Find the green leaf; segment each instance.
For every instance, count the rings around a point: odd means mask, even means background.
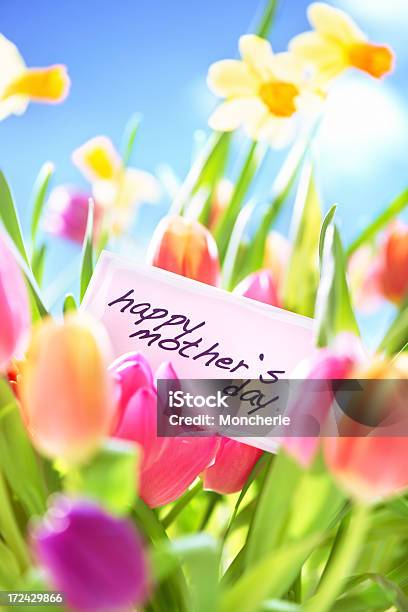
[[[70,294],[66,294],[63,305],[63,311],[64,315],[66,315],[77,310],[77,305],[75,299],[73,295],[69,293]]]
[[[278,1],[276,0],[268,0],[267,4],[263,12],[258,26],[255,30],[255,32],[259,37],[267,38],[275,18]]]
[[[72,473],[68,473],[66,480],[66,486],[69,492],[83,495],[96,500],[112,512],[119,514],[124,514],[128,513],[134,502],[137,490],[137,477],[140,454],[138,447],[134,444],[126,441],[112,438],[107,441],[99,452],[90,462]]]
[[[6,230],[21,256],[23,258],[27,265],[29,265],[29,261],[25,247],[20,223],[17,212],[9,186],[3,172],[0,171],[0,217]]]
[[[40,470],[41,461],[34,452],[21,419],[20,412],[13,394],[5,379],[0,379],[0,467],[5,476],[10,487],[25,509],[28,515],[42,514],[45,510],[47,494],[43,475]]]
[[[254,201],[251,201],[244,205],[239,214],[236,222],[234,226],[228,246],[222,271],[223,273],[223,287],[231,292],[237,283],[237,274],[245,264],[250,246],[245,236],[245,231],[250,218],[254,209]]]
[[[260,560],[255,558],[242,577],[223,594],[221,612],[257,612],[262,606],[262,602],[269,597],[278,598],[285,594],[298,574],[301,567],[321,539],[315,535],[297,542],[287,543],[263,556]],[[275,493],[275,501],[279,493],[279,489]],[[269,524],[273,526],[273,517]]]
[[[378,347],[378,351],[384,352],[388,355],[392,355],[404,350],[408,342],[408,300],[406,300],[398,312],[385,334],[383,339]]]
[[[31,236],[31,240],[33,247],[35,244],[38,228],[44,206],[47,193],[51,179],[54,173],[54,165],[50,162],[46,162],[41,168],[34,185],[32,196]]]
[[[268,235],[273,225],[287,200],[293,186],[296,180],[300,167],[308,146],[308,141],[303,141],[293,145],[280,170],[274,182],[272,190],[273,194],[270,202],[252,239],[243,265],[234,264],[234,272],[231,276],[234,280],[235,284],[248,275],[262,268],[264,260],[265,248]]]
[[[337,208],[335,203],[329,210],[325,216],[322,225],[320,233],[319,244],[319,256],[320,268],[322,267],[323,257],[323,251],[324,243],[326,235],[327,228],[332,224]]]
[[[0,588],[3,589],[11,590],[15,587],[20,574],[19,566],[12,551],[0,540]]]
[[[284,291],[284,308],[312,318],[313,315],[319,280],[319,266],[318,259],[320,228],[322,221],[322,217],[319,197],[316,188],[314,174],[311,162],[307,161],[304,166],[298,190],[292,219],[291,234],[292,249],[285,280]]]
[[[316,315],[318,332],[317,337],[318,346],[327,346],[339,332],[347,331],[359,335],[358,327],[351,303],[346,275],[346,265],[340,236],[335,225],[331,221],[325,232],[321,272],[321,276],[316,305]]]
[[[93,273],[93,236],[94,214],[94,203],[90,198],[87,225],[83,243],[81,271],[80,276],[80,301],[82,301]]]
[[[283,600],[271,599],[264,602],[262,606],[262,612],[300,612],[301,608],[299,605],[289,601]]]
[[[281,451],[270,465],[269,470],[264,481],[262,489],[259,495],[255,512],[250,527],[246,543],[245,565],[248,570],[261,558],[279,545],[282,532],[287,522],[288,514],[295,488],[302,474],[301,468],[285,453]]]
[[[214,183],[214,176],[221,163],[224,168],[227,159],[230,145],[231,135],[227,133],[214,132],[209,138],[206,145],[197,157],[173,201],[170,212],[172,214],[182,214],[194,194],[202,187]]]
[[[10,247],[17,263],[25,276],[27,282],[29,294],[33,312],[33,320],[36,320],[40,317],[48,316],[48,312],[42,300],[41,293],[30,266],[17,249],[13,243],[10,243]]]
[[[360,246],[366,242],[373,240],[380,230],[384,228],[398,215],[408,206],[408,189],[405,189],[392,201],[386,209],[373,220],[350,245],[347,250],[347,255],[348,257],[354,253]]]
[[[123,137],[122,156],[122,160],[124,167],[128,166],[133,152],[134,145],[137,134],[142,118],[141,114],[135,113],[137,114],[132,115],[127,123],[125,128]]]
[[[32,268],[35,279],[39,285],[41,285],[44,273],[45,259],[47,248],[46,244],[44,243],[37,249],[35,249],[32,259]]]
[[[265,156],[267,150],[265,145],[259,145],[255,142],[252,142],[245,156],[239,172],[231,198],[229,203],[215,229],[214,236],[217,243],[220,259],[223,263],[227,251],[229,240],[242,205],[251,183],[259,169]]]

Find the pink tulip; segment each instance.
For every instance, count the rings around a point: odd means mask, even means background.
[[[362,350],[358,339],[351,334],[346,333],[338,336],[332,347],[319,349],[309,359],[302,363],[292,377],[297,379],[316,380],[336,380],[348,378],[362,358]],[[316,394],[310,391],[310,383],[308,383],[308,392],[300,395],[290,407],[290,413],[296,415],[301,425],[300,435],[307,426],[307,423],[324,425],[334,398],[329,386],[325,392],[319,392],[318,401],[316,399]],[[304,467],[310,466],[318,449],[320,438],[311,436],[294,436],[292,431],[292,437],[282,438],[282,444],[287,452],[291,455]],[[321,389],[320,381],[317,387]]]
[[[8,239],[0,232],[0,319],[1,323],[0,344],[0,373],[4,371],[13,356],[22,352],[25,347],[25,342],[28,336],[31,318],[26,286],[22,275],[8,244]]]
[[[282,296],[285,277],[291,253],[291,245],[288,239],[281,234],[273,230],[269,235],[266,242],[264,256],[263,267],[270,270],[275,281],[279,299],[282,301]]]
[[[118,426],[119,426],[123,415],[132,396],[140,389],[145,388],[153,388],[153,377],[150,366],[141,353],[137,352],[130,352],[121,356],[110,365],[109,369],[113,376],[116,383],[116,387],[119,395],[118,400]]]
[[[152,265],[210,285],[219,285],[220,269],[216,244],[213,237],[207,229],[197,221],[178,216],[169,216],[161,220],[155,231],[150,245],[148,259]]]
[[[261,456],[263,452],[255,447],[250,446],[228,438],[222,438],[221,443],[216,455],[214,464],[207,468],[202,475],[204,488],[210,490],[223,494],[228,494],[237,492],[241,490],[245,484],[253,468]]]
[[[280,306],[277,289],[277,286],[271,271],[267,269],[263,269],[246,277],[234,290],[234,293],[247,297],[260,302],[274,306]]]
[[[44,223],[45,230],[51,234],[66,239],[82,244],[86,230],[89,207],[89,199],[92,195],[69,186],[59,186],[52,191],[49,198]],[[102,221],[103,211],[102,207],[95,202],[94,205],[94,233],[96,235]]]
[[[214,459],[219,442],[217,437],[190,438],[186,437],[157,437],[157,393],[153,383],[153,375],[148,364],[140,354],[125,356],[110,366],[120,387],[122,387],[121,399],[130,398],[127,402],[122,419],[115,433],[116,437],[137,442],[142,448],[143,453],[140,475],[140,497],[151,507],[157,507],[171,502],[178,498],[207,467]],[[160,366],[157,373],[158,378],[177,379],[174,370],[169,362]]]

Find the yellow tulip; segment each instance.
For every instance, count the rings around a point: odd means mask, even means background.
[[[109,358],[109,343],[104,329],[95,322],[82,315],[74,314],[61,323],[49,319],[35,329],[19,381],[23,418],[36,448],[45,455],[51,458],[57,458],[68,464],[80,462],[87,459],[113,427],[116,413],[112,383],[107,371],[106,364]]]

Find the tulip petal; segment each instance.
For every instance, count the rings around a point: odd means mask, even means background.
[[[260,86],[260,80],[251,71],[246,63],[238,60],[221,60],[211,65],[208,73],[207,82],[210,89],[217,95],[221,97],[252,96]]]
[[[143,456],[142,473],[148,469],[154,463],[160,460],[169,443],[168,439],[157,437],[157,401],[156,394],[150,388],[140,388],[133,396],[128,403],[124,414],[120,424],[115,434],[116,437],[136,442],[143,448]]]
[[[204,489],[211,490],[223,494],[228,494],[240,491],[245,484],[254,466],[264,452],[255,447],[244,444],[232,439],[222,438],[221,444],[216,456],[214,464],[207,468],[203,474],[203,483]]]
[[[216,453],[219,443],[219,439],[215,437],[195,438],[169,438],[169,443],[159,460],[153,463],[150,468],[142,472],[140,484],[140,494],[143,500],[151,507],[158,507],[176,500],[212,462]]]

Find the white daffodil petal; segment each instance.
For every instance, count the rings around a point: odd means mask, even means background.
[[[310,5],[308,9],[308,17],[311,24],[320,34],[333,38],[344,44],[348,45],[357,42],[364,41],[366,38],[364,34],[350,17],[345,12],[321,2],[317,2]]]
[[[257,135],[257,140],[268,144],[272,147],[278,149],[283,148],[289,144],[294,138],[296,134],[296,121],[292,118],[280,118],[269,116],[268,118],[258,130]]]
[[[305,64],[299,57],[292,53],[288,52],[276,53],[273,58],[273,69],[276,80],[298,84],[304,80],[305,74]]]
[[[211,66],[208,73],[207,82],[210,89],[217,95],[223,97],[247,96],[253,94],[259,86],[260,82],[256,76],[248,67],[244,62],[237,60],[223,60],[215,63]]]
[[[249,98],[237,98],[224,102],[217,107],[209,119],[209,126],[213,129],[219,131],[231,131],[236,129],[241,126],[244,122],[249,121],[258,114],[259,109],[263,107],[262,103],[257,97],[253,97]]]
[[[13,80],[24,72],[26,68],[24,61],[16,46],[4,36],[0,34],[0,98],[1,98],[3,91],[9,84]]]
[[[290,43],[289,48],[291,52],[305,62],[310,64],[316,70],[314,76],[318,82],[324,82],[340,74],[348,65],[347,55],[345,49],[339,44],[315,32],[308,32],[299,35],[293,38]]]
[[[13,96],[4,100],[0,100],[0,121],[12,114],[19,115],[23,114],[27,108],[29,102],[29,98],[22,96]]]
[[[127,168],[121,186],[120,194],[121,204],[125,206],[131,206],[137,202],[154,203],[158,201],[160,197],[160,188],[157,179],[151,174],[145,171],[133,168]]]
[[[273,60],[274,56],[271,45],[268,40],[255,35],[245,35],[240,37],[239,44],[240,53],[243,60],[255,74],[256,74],[263,80],[268,80],[273,77]]]

